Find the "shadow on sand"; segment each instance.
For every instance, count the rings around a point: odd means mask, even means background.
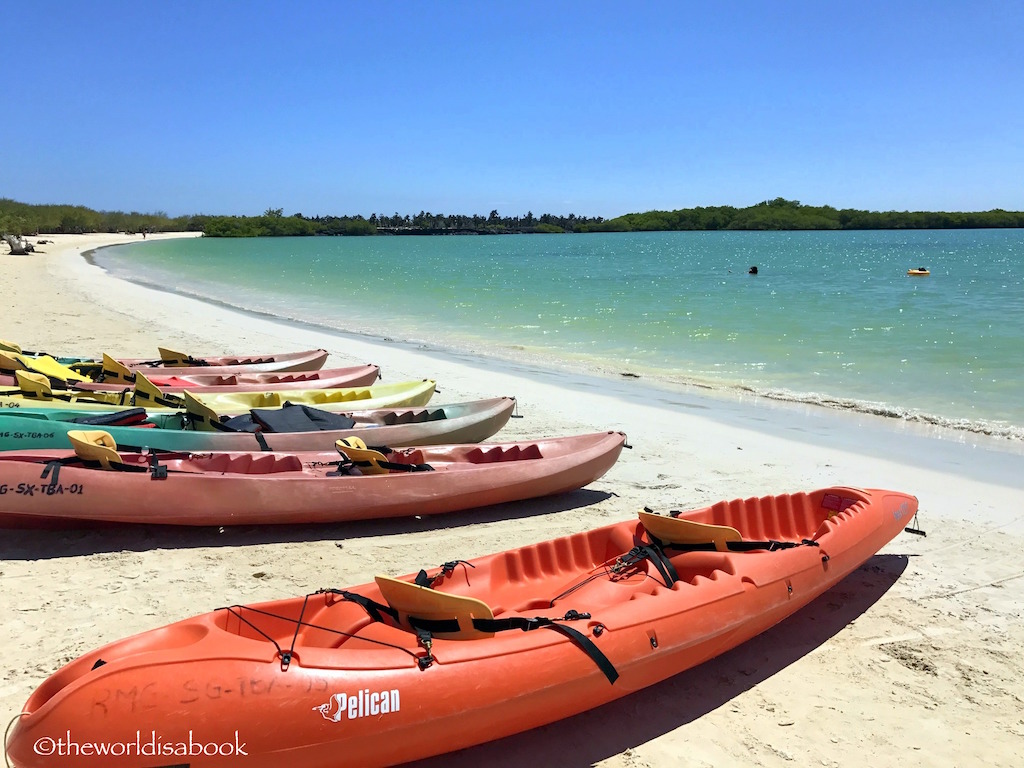
[[[3,531],[0,541],[0,560],[36,560],[125,551],[139,552],[157,549],[177,549],[242,546],[327,540],[345,540],[419,532],[540,516],[586,507],[612,497],[613,493],[582,489],[569,493],[438,515],[319,524],[248,526],[218,528],[141,525],[108,525],[63,529],[15,529]]]
[[[520,768],[525,765],[589,766],[638,746],[708,714],[792,664],[833,637],[882,597],[908,567],[907,555],[876,555],[823,595],[785,621],[740,646],[693,669],[601,707],[534,730],[457,752],[407,764],[419,768],[475,768],[484,764],[490,768]]]

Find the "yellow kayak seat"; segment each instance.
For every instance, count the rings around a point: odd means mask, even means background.
[[[135,379],[135,373],[129,368],[104,352],[102,355],[102,369],[105,379],[111,379],[116,382],[121,383],[133,383]]]
[[[135,372],[134,401],[137,405],[144,406],[148,403],[163,407],[180,408],[184,407],[186,402],[183,397],[173,394],[165,393],[141,372]]]
[[[98,462],[103,469],[114,469],[116,465],[123,465],[123,461],[117,450],[116,442],[108,432],[100,430],[69,430],[67,435],[78,457],[85,461]]]
[[[379,451],[367,447],[364,441],[356,436],[337,440],[334,446],[343,457],[355,462],[363,474],[387,474],[389,470],[385,467],[381,466],[381,462],[388,463],[387,457]]]
[[[26,398],[43,399],[53,399],[53,394],[49,380],[44,374],[23,370],[15,370],[15,376],[18,387]]]
[[[170,367],[179,366],[188,366],[196,364],[192,357],[184,353],[162,347],[158,347],[160,358],[163,363]]]
[[[433,636],[439,639],[458,640],[469,640],[491,638],[495,633],[478,630],[474,625],[474,619],[492,620],[494,615],[490,606],[476,598],[446,593],[383,575],[377,575],[375,581],[385,600],[398,614],[399,624],[405,629],[416,631],[409,620],[410,616],[420,620],[445,621],[457,620],[459,629],[451,632],[432,632]]]
[[[184,402],[184,408],[191,419],[192,423],[197,431],[216,431],[214,424],[220,424],[220,417],[216,411],[190,393],[187,389],[182,394]]]
[[[638,513],[640,521],[649,534],[668,544],[689,545],[713,543],[717,551],[729,551],[728,542],[738,542],[743,540],[739,531],[731,527],[697,522],[685,519],[656,514],[645,510]]]

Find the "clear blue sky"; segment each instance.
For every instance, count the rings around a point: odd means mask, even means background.
[[[4,0],[0,49],[0,196],[32,203],[75,203],[102,210],[253,215],[272,207],[306,215],[387,213],[575,214],[610,217],[629,212],[711,205],[745,206],[776,197],[869,210],[1024,210],[1024,3],[983,1],[747,2],[466,1],[192,2]]]

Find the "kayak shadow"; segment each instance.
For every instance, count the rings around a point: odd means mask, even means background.
[[[494,768],[519,768],[524,765],[590,766],[639,746],[698,719],[774,675],[828,641],[880,599],[904,572],[910,559],[905,555],[876,555],[828,591],[778,625],[726,653],[664,681],[587,712],[516,735],[456,752],[406,764],[404,768],[475,768],[484,765]]]
[[[614,493],[584,488],[563,494],[505,503],[455,512],[415,517],[403,517],[332,523],[257,525],[217,527],[206,526],[198,527],[128,524],[100,524],[78,527],[15,529],[0,529],[0,560],[35,560],[125,551],[142,552],[157,549],[185,549],[354,539],[404,534],[549,515],[590,506],[614,497]]]

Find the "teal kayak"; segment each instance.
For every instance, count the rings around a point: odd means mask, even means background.
[[[98,423],[90,425],[109,433],[119,446],[190,452],[275,450],[281,451],[334,450],[336,439],[357,436],[370,445],[407,446],[481,442],[496,434],[510,419],[517,401],[511,397],[499,397],[469,402],[428,407],[407,407],[353,411],[345,414],[353,423],[350,427],[281,432],[227,431],[229,427],[208,431],[196,430],[195,415],[184,412],[148,413],[138,408],[134,426]],[[87,417],[80,411],[53,409],[0,409],[0,450],[56,449],[69,448],[68,431],[90,428],[80,420]],[[89,413],[95,422],[97,414]]]

